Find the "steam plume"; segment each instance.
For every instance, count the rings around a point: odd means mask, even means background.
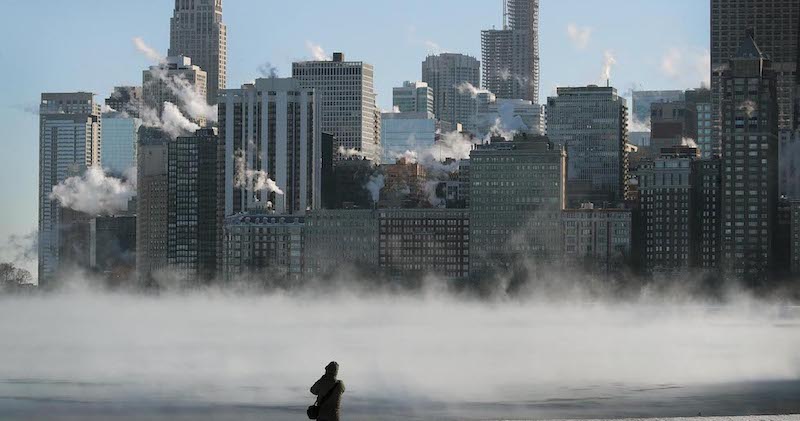
[[[130,199],[136,195],[135,174],[135,168],[131,169],[125,181],[106,175],[103,169],[99,167],[90,167],[83,175],[69,178],[53,187],[52,192],[49,196],[51,200],[57,200],[61,206],[93,216],[113,214],[120,211],[126,210]]]

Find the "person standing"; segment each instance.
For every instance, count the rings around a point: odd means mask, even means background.
[[[334,361],[329,363],[325,368],[325,372],[319,380],[314,383],[310,390],[313,395],[317,396],[316,402],[308,410],[308,415],[310,419],[315,419],[319,421],[340,421],[340,407],[342,396],[345,390],[343,382],[337,379],[339,367],[338,363]]]

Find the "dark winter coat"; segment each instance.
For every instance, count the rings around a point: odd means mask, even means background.
[[[317,396],[317,402],[319,405],[319,412],[318,421],[340,421],[340,407],[342,396],[345,390],[344,384],[336,379],[338,372],[338,364],[332,363],[326,367],[326,372],[310,389],[311,393]],[[334,390],[325,401],[319,402],[330,390]]]

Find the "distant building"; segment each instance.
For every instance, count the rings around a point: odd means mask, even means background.
[[[137,256],[136,265],[138,282],[145,286],[155,286],[158,275],[167,268],[168,206],[168,145],[171,140],[167,134],[156,128],[142,127],[140,131],[139,144],[137,158],[137,209],[136,244]]]
[[[539,97],[539,75],[540,67],[539,44],[539,0],[509,0],[505,4],[503,29],[482,30],[481,37],[484,87],[503,99],[517,99],[537,102]]]
[[[348,275],[351,271],[362,272],[373,275],[379,267],[379,228],[377,211],[366,209],[346,209],[344,210],[319,210],[311,212],[306,218],[305,259],[305,272],[310,277],[321,277],[337,275]]]
[[[166,58],[165,62],[152,66],[147,70],[143,71],[143,112],[155,112],[160,117],[164,109],[164,103],[169,102],[179,107],[187,118],[191,118],[191,114],[187,112],[186,105],[176,92],[176,88],[184,84],[195,90],[199,96],[205,98],[207,94],[207,73],[198,66],[193,64],[191,58],[184,56],[171,56]],[[205,117],[199,117],[194,119],[197,124],[205,126]]]
[[[751,37],[747,36],[741,44],[736,54],[729,62],[727,68],[722,70],[719,82],[723,92],[721,104],[722,118],[721,142],[723,147],[722,160],[722,248],[723,267],[734,275],[756,283],[766,281],[773,272],[775,260],[774,237],[776,229],[778,190],[778,103],[777,78],[771,62],[762,52]]]
[[[541,105],[524,100],[514,99],[503,99],[499,98],[485,105],[485,111],[478,111],[476,118],[476,133],[479,138],[500,134],[492,131],[511,132],[518,132],[523,131],[531,134],[542,135],[546,134],[546,109]]]
[[[119,216],[100,216],[93,218],[90,222],[90,266],[94,271],[102,274],[109,283],[117,285],[133,279],[136,267],[136,215],[121,215]]]
[[[434,101],[433,90],[424,82],[413,82],[405,81],[402,87],[393,87],[393,106],[401,113],[434,113]]]
[[[697,127],[697,117],[695,111],[688,108],[685,101],[676,101],[672,102],[665,102],[653,103],[651,106],[651,123],[650,150],[656,157],[663,148],[679,146],[693,146],[697,135],[696,131]]]
[[[650,126],[651,106],[655,103],[659,103],[681,101],[685,100],[685,95],[684,91],[676,90],[662,90],[660,91],[632,91],[631,119],[632,123],[631,131],[650,131]]]
[[[382,163],[391,164],[398,158],[404,155],[407,151],[419,153],[429,150],[433,147],[436,140],[436,120],[432,113],[403,112],[399,113],[382,113]]]
[[[377,106],[374,82],[374,70],[373,65],[358,61],[345,61],[344,53],[333,53],[333,61],[309,61],[292,63],[292,77],[300,82],[302,88],[313,88],[318,101],[320,124],[321,130],[333,135],[337,142],[333,148],[338,160],[344,157],[339,152],[340,147],[346,150],[356,150],[369,159],[376,160],[380,159],[381,131],[380,110]]]
[[[186,281],[191,283],[212,281],[217,274],[217,258],[221,251],[222,217],[221,195],[219,191],[224,150],[215,128],[197,130],[193,135],[180,137],[168,143],[167,158],[168,162],[167,241],[167,261],[169,268]]]
[[[255,84],[245,84],[239,89],[226,89],[221,92],[218,105],[220,138],[225,147],[224,180],[225,199],[224,203],[225,215],[235,215],[258,205],[265,205],[270,202],[274,211],[280,214],[303,214],[309,209],[316,209],[321,206],[322,160],[319,100],[313,89],[303,87],[299,81],[291,78],[256,79]],[[266,183],[267,178],[273,180],[282,193]]]
[[[374,197],[367,187],[372,178],[384,180],[384,177],[377,172],[377,167],[373,161],[366,159],[351,158],[351,159],[337,161],[333,168],[333,191],[332,196],[334,199],[331,205],[331,209],[350,209],[354,208],[359,209],[372,209],[377,203],[380,197]]]
[[[714,141],[713,130],[713,120],[711,100],[711,91],[707,88],[698,88],[700,89],[688,90],[685,93],[685,101],[687,108],[694,117],[696,125],[693,131],[696,135],[695,141],[701,152],[701,159],[709,159],[720,156],[720,147],[719,143]]]
[[[470,84],[475,88],[480,88],[480,62],[476,59],[467,55],[451,53],[444,53],[428,56],[422,64],[422,80],[428,84],[433,91],[434,101],[434,113],[437,119],[456,124],[461,123],[465,130],[474,130],[475,103],[472,92],[467,88],[466,84]]]
[[[226,88],[227,72],[227,29],[222,20],[222,0],[211,0],[195,1],[175,0],[175,4],[173,16],[170,21],[170,39],[169,56],[188,56],[208,75],[206,101],[211,104],[216,104],[218,91]]]
[[[120,175],[136,167],[136,158],[139,132],[142,122],[139,118],[130,117],[120,112],[113,112],[102,114],[102,153],[101,164],[103,168],[115,175]]]
[[[419,279],[425,275],[437,275],[447,279],[465,279],[469,276],[470,258],[470,232],[469,213],[465,210],[433,209],[382,209],[378,211],[380,225],[379,232],[380,236],[379,245],[380,267],[389,278],[406,278]]]
[[[547,129],[548,137],[553,143],[564,147],[568,155],[567,184],[568,205],[575,208],[586,201],[600,205],[621,203],[625,198],[628,176],[628,153],[627,108],[625,99],[619,96],[615,88],[590,85],[586,87],[565,87],[557,89],[557,96],[548,98],[547,114],[548,122]]]
[[[141,86],[116,86],[110,95],[104,102],[106,107],[111,109],[104,110],[107,112],[114,112],[121,113],[132,118],[139,118],[143,102],[143,91]]]
[[[704,270],[718,269],[720,264],[721,242],[722,196],[722,166],[720,158],[694,160],[692,170],[692,186],[694,195],[691,211],[694,227],[692,235],[693,247],[692,255],[694,267]]]
[[[478,145],[470,153],[469,179],[471,184],[469,193],[471,238],[470,243],[470,269],[472,276],[485,277],[496,271],[512,270],[516,264],[524,263],[525,259],[551,260],[561,255],[560,229],[561,213],[565,205],[566,154],[562,148],[550,142],[546,137],[524,135],[518,135],[512,142],[496,137],[490,144]]]
[[[426,186],[428,175],[425,167],[417,162],[409,162],[405,158],[401,158],[392,164],[385,164],[381,165],[381,172],[385,175],[384,186],[381,190],[379,205],[380,208],[407,208],[430,207],[428,195],[426,191]]]
[[[780,196],[792,200],[800,200],[800,131],[781,130],[779,134],[779,150],[778,154],[779,160],[779,192]]]
[[[800,274],[800,200],[792,200],[790,203],[791,232],[790,245],[790,257],[791,273],[795,275]]]
[[[304,231],[306,218],[304,216],[276,215],[266,210],[254,210],[225,218],[223,241],[223,274],[226,281],[245,281],[262,285],[270,285],[278,282],[298,280],[302,276],[304,265]]]
[[[564,236],[560,243],[564,245],[563,249],[565,264],[569,267],[581,267],[587,270],[603,273],[613,272],[629,265],[632,252],[632,214],[630,210],[620,209],[595,209],[592,204],[583,204],[580,209],[567,209],[562,212],[562,223],[561,232]]]
[[[68,178],[81,175],[90,167],[99,165],[101,161],[101,126],[100,105],[95,102],[93,93],[79,92],[75,93],[42,93],[40,103],[39,150],[38,263],[39,285],[45,288],[55,286],[56,276],[62,263],[67,263],[61,252],[66,243],[66,238],[62,224],[71,224],[68,210],[61,207],[59,202],[49,199],[54,187]]]

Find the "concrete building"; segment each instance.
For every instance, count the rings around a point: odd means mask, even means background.
[[[66,209],[62,209],[58,201],[52,200],[50,196],[54,187],[68,178],[81,175],[90,167],[101,164],[101,125],[100,106],[95,102],[93,93],[79,92],[75,93],[42,93],[39,111],[40,118],[39,133],[39,189],[38,224],[39,237],[38,248],[38,263],[39,285],[45,288],[54,286],[59,268],[67,256],[60,255],[64,242],[62,226],[68,213]]]
[[[703,270],[712,270],[720,268],[721,239],[722,195],[722,165],[719,157],[695,160],[692,169],[692,186],[694,194],[691,212],[695,229],[692,235],[693,245],[692,249],[693,267]]]
[[[684,91],[676,90],[638,91],[632,91],[631,120],[632,124],[631,131],[650,131],[650,124],[651,108],[652,104],[656,103],[684,101],[685,97]]]
[[[759,48],[751,37],[747,36],[741,43],[737,52],[720,74],[719,85],[723,91],[720,105],[722,119],[721,142],[723,147],[722,170],[723,175],[722,216],[722,248],[723,268],[736,276],[755,282],[765,281],[773,272],[775,259],[773,247],[776,227],[778,192],[778,123],[779,119],[777,75],[771,66],[771,62]]]
[[[624,200],[628,177],[628,151],[627,108],[625,99],[619,96],[615,88],[590,85],[585,87],[565,87],[557,89],[557,96],[548,98],[547,113],[547,131],[549,139],[555,144],[564,146],[568,156],[567,183],[568,203],[570,207],[578,207],[581,203],[590,202],[599,205],[620,203]]]
[[[340,148],[347,150],[355,149],[367,158],[378,161],[380,159],[381,131],[380,110],[377,106],[374,82],[374,69],[372,65],[358,61],[345,61],[344,53],[333,53],[333,61],[309,61],[292,63],[292,77],[300,82],[301,87],[313,89],[318,100],[320,124],[321,130],[333,135],[336,140],[334,151],[339,159],[344,157],[338,152]]]
[[[347,209],[345,210],[319,210],[309,213],[306,218],[305,259],[305,272],[310,277],[323,277],[341,275],[350,275],[354,272],[360,272],[373,276],[379,267],[379,228],[377,211],[366,209]]]
[[[780,196],[792,200],[800,200],[800,131],[781,130],[779,134],[779,192]]]
[[[487,136],[498,135],[502,132],[526,132],[531,134],[542,135],[546,134],[546,126],[547,120],[545,107],[530,101],[515,99],[505,99],[499,98],[485,105],[485,111],[477,110],[475,134],[480,138],[486,138]]]
[[[113,285],[119,285],[125,282],[132,280],[135,275],[136,263],[136,215],[117,215],[115,216],[99,216],[90,220],[90,258],[89,266],[95,272],[103,275],[107,282]]]
[[[549,261],[561,255],[560,218],[565,205],[566,154],[561,147],[553,144],[546,137],[522,135],[509,142],[501,138],[494,138],[490,144],[477,145],[470,154],[469,175],[470,184],[469,204],[471,234],[470,249],[470,275],[480,278],[498,271],[511,270],[526,259]]]
[[[112,174],[119,175],[123,174],[136,167],[136,158],[139,132],[142,122],[139,118],[131,117],[122,112],[112,112],[102,114],[102,155],[101,164],[104,169]]]
[[[434,101],[433,90],[424,82],[415,82],[405,81],[402,87],[393,87],[393,106],[401,113],[434,113]]]
[[[113,88],[113,92],[104,101],[106,107],[111,109],[104,110],[107,112],[115,111],[124,114],[128,117],[135,118],[139,118],[143,102],[143,91],[141,86],[118,86]]]
[[[282,282],[299,280],[303,273],[304,263],[304,233],[306,217],[297,215],[280,216],[262,209],[258,210],[254,210],[225,218],[223,241],[223,272],[225,281],[244,281],[260,285],[274,285]]]
[[[394,279],[402,278],[419,280],[426,275],[434,275],[452,280],[465,279],[469,277],[470,257],[470,223],[468,211],[455,209],[382,209],[378,211],[379,217],[379,246],[380,267],[387,276]]]
[[[188,112],[185,101],[179,97],[177,90],[186,84],[204,99],[207,95],[207,73],[192,62],[191,57],[181,56],[171,56],[166,58],[166,62],[151,66],[143,72],[143,88],[142,102],[144,107],[143,112],[150,113],[155,112],[158,117],[162,115],[165,102],[169,102],[177,106],[187,118],[192,119],[192,114]],[[195,117],[194,121],[201,126],[205,125],[205,117]]]
[[[527,100],[536,103],[539,99],[539,72],[540,68],[539,45],[539,0],[508,0],[505,4],[503,30],[485,30],[481,32],[484,88],[496,94],[498,98]]]
[[[256,79],[255,84],[245,84],[239,89],[228,89],[221,91],[218,103],[220,138],[225,148],[224,175],[225,215],[229,216],[244,212],[257,205],[271,202],[273,210],[280,214],[304,214],[307,209],[318,209],[321,205],[321,183],[322,161],[321,138],[320,99],[312,88],[303,88],[300,81],[289,78]],[[280,191],[269,185],[267,178],[272,179]]]
[[[421,153],[432,148],[436,140],[436,121],[433,113],[427,112],[422,113],[416,112],[402,112],[398,113],[385,113],[381,114],[382,125],[381,129],[382,149],[382,163],[392,163],[399,157],[403,156],[407,151]]]
[[[582,205],[580,209],[567,209],[562,212],[561,227],[564,260],[564,264],[569,268],[580,267],[591,272],[607,273],[615,271],[628,266],[632,253],[632,240],[633,232],[631,211],[624,209],[595,209],[592,204],[587,203]]]
[[[169,268],[189,283],[212,281],[217,274],[217,256],[221,253],[222,223],[222,212],[220,188],[221,168],[224,156],[224,149],[218,137],[216,128],[197,130],[193,135],[180,137],[168,143],[167,160],[168,164],[167,239],[167,261]]]
[[[187,56],[208,75],[206,98],[209,104],[216,104],[218,91],[226,88],[227,72],[227,30],[222,18],[222,0],[175,0],[174,12],[170,22],[170,39],[169,56]]]
[[[723,93],[726,88],[722,84],[724,68],[730,59],[736,57],[742,38],[747,31],[751,32],[760,50],[772,63],[772,70],[776,76],[776,87],[778,107],[778,123],[780,129],[793,129],[793,90],[796,84],[800,25],[800,3],[796,1],[774,0],[711,0],[711,31],[710,50],[711,56],[712,113],[717,129],[724,124],[724,115],[721,108],[724,100]]]
[[[405,158],[399,158],[392,164],[382,164],[380,169],[384,176],[384,186],[380,192],[379,208],[407,208],[430,207],[426,185],[428,179],[428,175],[425,167],[419,163],[407,161]]]
[[[675,101],[673,102],[665,102],[653,103],[651,106],[651,122],[650,151],[653,156],[658,156],[663,148],[685,145],[691,147],[697,136],[697,118],[694,110],[689,108],[685,101]]]
[[[476,59],[467,55],[450,53],[428,56],[422,64],[422,80],[428,84],[433,91],[434,101],[434,113],[437,119],[454,124],[462,124],[465,130],[474,130],[475,103],[472,92],[466,88],[466,84],[470,84],[475,88],[480,88],[480,62]]]
[[[167,268],[168,201],[168,144],[171,140],[167,134],[158,129],[146,127],[141,127],[137,158],[137,209],[136,246],[137,254],[136,267],[138,283],[145,286],[155,286],[157,282],[156,278]]]

